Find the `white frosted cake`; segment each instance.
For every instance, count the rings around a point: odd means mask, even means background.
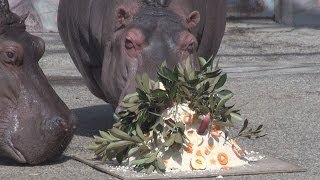
[[[202,122],[201,118],[196,117],[195,112],[189,109],[187,104],[180,104],[166,110],[163,114],[164,119],[177,122],[183,122],[185,125],[185,134],[189,141],[183,148],[179,147],[175,148],[167,148],[162,152],[163,158],[167,171],[174,170],[188,171],[195,170],[212,170],[229,169],[238,166],[242,166],[248,163],[247,161],[242,158],[244,152],[237,144],[234,139],[226,141],[225,136],[225,128],[221,127],[218,125],[210,125],[212,127],[199,134],[199,128]],[[162,135],[163,141],[167,138],[165,134]],[[165,128],[169,128],[166,125]],[[167,130],[163,131],[167,133]]]

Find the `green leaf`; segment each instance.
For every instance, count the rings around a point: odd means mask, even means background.
[[[149,155],[152,155],[148,158],[147,159],[145,162],[147,164],[154,162],[156,160],[158,153],[159,152],[156,152]]]
[[[201,71],[206,71],[208,67],[212,66],[213,58],[213,54],[208,60],[205,65],[201,68]]]
[[[133,156],[137,153],[138,153],[141,146],[139,146],[131,148],[128,152],[128,157],[132,157]]]
[[[165,172],[166,168],[164,162],[162,158],[157,158],[157,160],[156,164],[160,171]]]
[[[142,79],[142,84],[144,88],[144,91],[148,93],[150,93],[150,80],[149,76],[145,73],[143,73],[142,77],[141,81]]]
[[[131,136],[117,128],[113,128],[109,130],[110,134],[111,134],[115,137],[123,140],[134,141]]]
[[[220,100],[216,108],[217,111],[221,109],[220,108],[224,106],[227,101],[233,97],[233,93],[231,91],[227,90],[223,90],[218,93],[218,94],[220,98]]]
[[[137,122],[136,126],[136,130],[137,134],[142,140],[146,140],[146,139],[143,133],[139,124]]]
[[[154,90],[150,93],[150,97],[153,98],[163,98],[167,96],[167,92],[165,90],[157,89],[155,90]]]
[[[243,121],[244,120],[239,114],[235,113],[230,113],[231,119],[232,122],[239,121]]]
[[[248,120],[246,119],[245,120],[242,128],[239,132],[240,135],[247,127],[248,125]]]
[[[133,106],[127,107],[127,111],[128,110],[132,112],[136,112],[138,109],[140,105],[141,104],[134,104]]]
[[[136,92],[134,93],[132,93],[127,95],[123,98],[123,102],[132,102],[133,100],[131,99],[138,97],[138,93]]]
[[[205,65],[207,61],[202,57],[199,57],[199,63],[201,69],[204,65]]]
[[[210,95],[209,97],[209,101],[210,109],[214,109],[216,105],[215,102],[214,95]]]
[[[100,136],[104,138],[108,138],[109,136],[109,134],[107,132],[103,131],[99,131]]]
[[[180,133],[177,133],[175,136],[175,140],[174,141],[179,144],[182,144],[183,143],[182,136]]]
[[[218,92],[218,96],[222,99],[229,99],[233,97],[233,93],[229,90],[220,90],[222,91]]]
[[[161,114],[149,111],[147,112],[155,116],[160,117],[161,117]]]
[[[216,124],[221,126],[230,127],[234,127],[234,124],[229,122],[225,122],[217,120],[212,122],[214,124]]]
[[[151,174],[155,169],[156,168],[152,165],[150,165],[146,171],[146,174]]]
[[[206,73],[203,75],[207,78],[214,78],[218,77],[221,73],[222,72],[219,68],[218,70],[211,72]]]
[[[227,74],[222,74],[224,75],[221,75],[217,83],[215,84],[214,89],[218,89],[222,87],[225,83],[227,79]]]
[[[257,129],[255,130],[258,131],[262,130],[263,126],[264,125],[259,125]]]
[[[103,144],[99,146],[94,152],[96,155],[100,156],[105,150],[108,145],[109,144]]]
[[[176,82],[178,78],[178,75],[172,71],[168,68],[164,66],[163,66],[159,68],[158,72],[158,76],[163,78],[167,80],[172,82]]]
[[[142,159],[136,159],[131,161],[130,164],[131,165],[135,165],[139,166],[140,165],[145,164],[145,163],[148,158],[144,158]]]
[[[94,138],[94,142],[98,144],[100,144],[107,141],[108,140],[98,136],[93,136]]]
[[[135,90],[137,91],[139,96],[141,100],[148,102],[149,102],[149,99],[146,93],[140,89],[138,88]]]
[[[185,69],[187,74],[189,74],[193,71],[191,61],[190,55],[186,60],[185,63]]]
[[[108,151],[121,148],[130,146],[135,144],[135,142],[124,140],[125,141],[120,141],[111,143],[107,146],[105,151]]]
[[[168,147],[172,146],[175,141],[175,135],[177,134],[171,134],[170,138],[163,143],[164,146]]]
[[[86,149],[93,151],[97,150],[100,146],[101,145],[96,144],[93,144],[89,145]]]
[[[219,67],[219,63],[220,59],[218,59],[216,64],[215,69],[216,70],[221,69]]]

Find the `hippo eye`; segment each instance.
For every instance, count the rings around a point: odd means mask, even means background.
[[[14,58],[14,53],[12,52],[6,52],[6,56],[11,59]]]
[[[187,48],[187,50],[189,53],[193,53],[194,49],[195,43],[190,43]]]
[[[125,47],[126,49],[130,49],[134,48],[134,45],[132,41],[128,39],[126,39],[125,42]]]

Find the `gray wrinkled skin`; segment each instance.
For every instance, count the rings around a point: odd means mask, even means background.
[[[111,104],[116,108],[123,97],[127,94],[135,91],[135,74],[147,72],[151,78],[156,78],[156,67],[164,61],[171,67],[179,63],[183,63],[188,56],[191,56],[193,60],[199,56],[208,58],[212,55],[215,56],[219,48],[224,33],[226,20],[226,11],[224,0],[107,0],[60,0],[58,15],[58,27],[61,38],[76,66],[84,78],[88,87],[93,94]]]
[[[69,143],[73,135],[75,119],[75,117],[68,108],[57,95],[49,84],[45,76],[39,67],[38,62],[45,50],[45,45],[43,40],[35,36],[31,35],[25,31],[24,19],[10,12],[7,0],[0,0],[0,92],[0,156],[9,158],[21,163],[38,164],[54,158],[62,153]]]

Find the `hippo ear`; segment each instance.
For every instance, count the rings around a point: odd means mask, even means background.
[[[191,29],[195,27],[200,21],[200,13],[198,11],[194,11],[192,12],[188,15],[188,16],[186,20],[188,28],[189,29]]]
[[[117,26],[116,28],[118,29],[122,27],[127,25],[128,23],[129,17],[130,19],[130,14],[125,9],[120,7],[121,8],[118,8],[116,13],[117,21]]]

